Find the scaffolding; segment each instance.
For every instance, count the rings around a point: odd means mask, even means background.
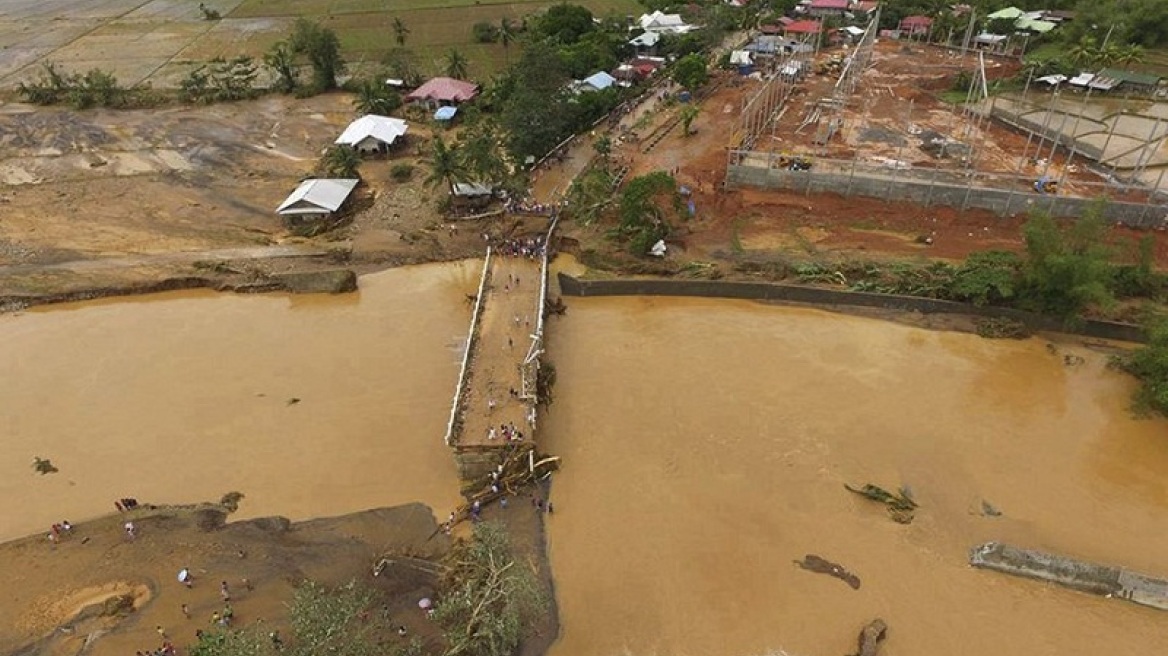
[[[820,147],[820,155],[826,154],[828,144],[843,127],[843,110],[853,95],[863,73],[870,64],[879,28],[880,10],[878,9],[867,26],[864,33],[850,55],[845,58],[842,69],[829,97],[820,99],[816,104],[816,114],[817,130],[814,143]]]
[[[814,51],[807,49],[808,44],[805,38],[793,52],[777,57],[771,64],[761,86],[744,100],[739,115],[739,125],[731,137],[730,149],[752,149],[769,127],[772,133],[786,108],[787,101],[796,84],[810,71]]]

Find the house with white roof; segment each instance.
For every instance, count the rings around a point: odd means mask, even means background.
[[[336,140],[334,144],[351,146],[362,154],[379,153],[384,154],[396,143],[403,139],[408,129],[408,124],[403,119],[370,114],[354,120],[342,133]]]
[[[639,24],[640,28],[647,32],[654,32],[662,34],[682,34],[696,29],[696,26],[689,25],[684,22],[680,14],[666,14],[658,10],[650,14],[643,14],[639,19]]]
[[[577,92],[588,92],[601,91],[609,88],[617,83],[617,79],[606,71],[601,71],[581,80],[577,81],[574,86]]]
[[[278,207],[276,211],[284,220],[288,228],[304,227],[329,218],[340,210],[359,182],[357,179],[309,179],[302,182]]]
[[[639,35],[628,41],[628,44],[634,47],[638,53],[654,52],[657,44],[660,40],[660,33],[647,31]]]

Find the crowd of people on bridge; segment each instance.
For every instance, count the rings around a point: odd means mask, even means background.
[[[530,259],[538,259],[542,257],[544,252],[545,246],[543,237],[530,237],[528,238],[502,240],[496,247],[496,252],[503,256],[512,257],[522,257]]]
[[[504,204],[504,210],[508,213],[537,214],[542,215],[554,215],[562,206],[562,202],[543,203],[539,203],[529,199],[513,199],[509,198]]]
[[[493,425],[488,430],[487,439],[491,441],[497,439],[501,436],[505,441],[523,441],[523,432],[518,430],[513,422],[508,424],[500,424],[497,430]]]

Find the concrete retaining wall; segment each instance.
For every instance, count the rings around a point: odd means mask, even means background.
[[[750,186],[793,190],[808,193],[836,193],[913,202],[927,206],[938,205],[961,209],[976,208],[991,210],[1005,217],[1038,209],[1060,217],[1079,217],[1093,203],[1094,199],[1066,196],[1040,195],[1035,192],[982,187],[939,180],[924,180],[905,174],[899,175],[892,170],[876,172],[858,168],[854,174],[848,172],[794,171],[756,166],[730,165],[727,171],[727,184],[731,186]],[[1134,227],[1149,228],[1162,226],[1168,216],[1168,210],[1160,206],[1112,201],[1103,210],[1106,219]]]
[[[1141,343],[1147,340],[1139,326],[1112,322],[1090,320],[1078,327],[1070,328],[1053,318],[1008,308],[978,306],[934,299],[831,289],[779,283],[660,279],[634,279],[580,280],[562,273],[558,277],[562,295],[569,296],[672,296],[782,301],[822,306],[856,306],[920,312],[926,314],[959,314],[983,317],[1009,318],[1022,322],[1033,329],[1060,332],[1071,332],[1097,338]]]
[[[1113,596],[1162,610],[1168,610],[1168,581],[1151,577],[1116,567],[1093,564],[1047,553],[1019,548],[994,542],[990,542],[975,547],[970,554],[970,565],[1015,575],[1054,583],[1079,591],[1104,596]]]

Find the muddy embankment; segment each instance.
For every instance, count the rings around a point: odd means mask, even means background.
[[[180,647],[194,642],[196,629],[206,629],[208,617],[224,608],[219,585],[229,586],[236,621],[245,626],[260,622],[265,631],[287,632],[287,605],[295,586],[306,580],[337,586],[354,580],[371,587],[379,599],[387,627],[406,626],[411,635],[437,640],[437,630],[417,608],[417,600],[435,595],[437,568],[431,564],[447,553],[451,540],[439,531],[431,509],[418,503],[294,523],[283,517],[268,517],[228,523],[226,509],[216,503],[185,506],[143,506],[137,509],[74,524],[55,545],[40,534],[0,545],[0,578],[9,592],[0,603],[0,609],[10,621],[0,632],[0,654],[76,653],[117,654],[156,648],[158,626]],[[177,580],[176,573],[185,568],[194,578],[189,589]],[[133,521],[136,536],[128,540],[123,523]],[[379,576],[373,576],[373,567],[384,558]]]
[[[871,309],[919,313],[925,315],[961,315],[982,318],[999,318],[1017,321],[1036,331],[1066,332],[1101,339],[1142,343],[1147,340],[1141,328],[1135,325],[1089,319],[1080,325],[1069,326],[1053,318],[1010,308],[979,306],[935,299],[832,289],[780,283],[640,278],[582,280],[560,272],[559,283],[562,294],[566,296],[663,296],[740,299],[802,304],[830,310],[847,311],[852,308]]]
[[[16,311],[33,306],[91,300],[110,297],[139,295],[172,291],[196,289],[210,289],[221,292],[254,293],[286,292],[295,293],[349,293],[357,290],[357,273],[350,269],[330,269],[318,271],[300,271],[266,274],[262,276],[222,275],[164,277],[153,281],[139,281],[34,294],[16,294],[0,295],[0,311]]]

